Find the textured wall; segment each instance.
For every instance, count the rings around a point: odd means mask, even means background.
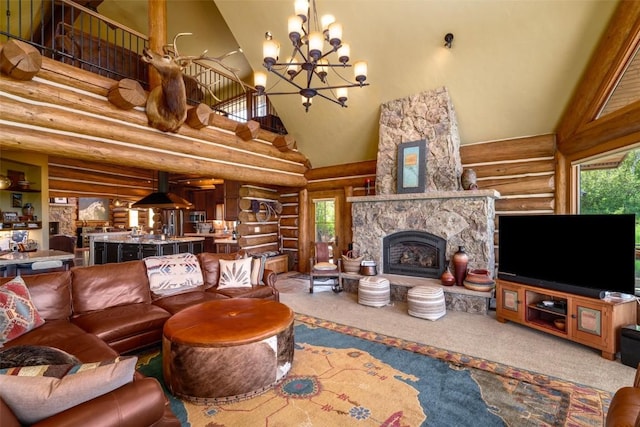
[[[445,87],[392,101],[381,106],[380,133],[377,160],[376,194],[395,194],[397,187],[397,161],[399,144],[421,140],[425,140],[426,165],[425,192],[434,191],[449,191],[460,190],[459,177],[462,171],[459,149],[460,140],[455,112],[447,90]]]
[[[377,162],[376,196],[347,198],[352,204],[354,250],[359,254],[367,254],[367,258],[374,260],[382,268],[382,238],[398,231],[414,230],[425,231],[447,240],[445,259],[449,260],[461,245],[470,256],[469,267],[487,269],[493,273],[495,264],[494,246],[495,200],[500,195],[492,190],[463,191],[459,180],[462,170],[460,155],[460,140],[455,112],[446,87],[387,102],[381,107],[380,134]],[[424,193],[397,194],[397,153],[399,144],[425,139],[426,166],[425,189]]]

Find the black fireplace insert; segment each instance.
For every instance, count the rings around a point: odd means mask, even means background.
[[[440,237],[424,231],[411,230],[393,233],[383,238],[383,273],[405,275],[418,277],[439,278],[445,270],[446,240]]]

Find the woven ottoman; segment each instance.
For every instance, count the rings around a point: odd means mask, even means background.
[[[364,305],[376,307],[381,307],[390,304],[390,281],[382,277],[372,276],[368,276],[359,280],[358,295],[358,303]]]
[[[418,286],[410,288],[407,295],[408,309],[408,314],[415,317],[423,318],[434,321],[438,319],[446,314],[446,307],[444,293],[441,288],[430,286]]]

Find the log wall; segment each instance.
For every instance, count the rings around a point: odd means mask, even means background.
[[[262,131],[253,139],[246,141],[222,126],[210,124],[198,130],[184,125],[175,133],[164,133],[148,126],[144,108],[123,110],[110,103],[107,97],[110,88],[115,85],[116,81],[42,57],[42,67],[32,80],[16,80],[0,74],[0,115],[4,119],[0,123],[0,147],[4,149],[17,149],[105,164],[178,173],[196,174],[251,183],[298,187],[306,185],[304,174],[308,168],[308,158],[294,149],[280,150],[273,145],[279,136]],[[237,122],[227,123],[227,127],[237,126]]]
[[[240,210],[238,218],[240,223],[237,229],[240,236],[238,240],[239,246],[249,254],[259,253],[271,251],[280,251],[281,245],[280,229],[282,220],[282,215],[275,212],[269,212],[263,204],[256,213],[252,208],[254,204],[262,202],[267,205],[272,206],[280,202],[280,195],[277,189],[273,188],[251,185],[241,185],[239,192],[239,204]]]
[[[496,202],[496,233],[494,237],[497,251],[497,227],[500,216],[519,214],[554,214],[556,194],[555,188],[556,170],[555,152],[555,136],[550,134],[537,136],[465,145],[461,146],[460,151],[463,168],[471,168],[475,170],[478,178],[478,186],[482,189],[494,189],[500,192],[501,196]],[[297,193],[280,193],[281,201],[286,208],[283,212],[280,229],[282,238],[282,250],[296,256],[295,261],[308,259],[312,230],[303,231],[301,225],[309,226],[312,222],[308,215],[309,209],[305,209],[301,204],[303,200],[311,200],[314,192],[343,191],[345,202],[344,226],[340,236],[347,242],[351,242],[351,205],[345,201],[347,197],[365,195],[365,179],[371,179],[374,184],[376,161],[364,162],[309,170],[306,175],[309,183],[305,192]],[[296,268],[300,271],[306,271],[306,262]],[[286,227],[282,225],[285,218],[289,221]]]
[[[460,153],[464,170],[470,168],[477,172],[479,189],[494,189],[500,192],[501,196],[495,203],[496,215],[496,222],[494,239],[496,263],[498,264],[498,227],[500,217],[505,215],[526,214],[553,214],[556,210],[556,155],[555,134],[537,136],[466,145],[461,146]]]

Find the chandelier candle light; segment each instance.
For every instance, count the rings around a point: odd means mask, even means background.
[[[279,44],[272,36],[270,32],[266,32],[263,47],[263,66],[270,72],[276,75],[297,89],[285,92],[265,92],[267,74],[260,71],[254,74],[254,85],[259,94],[275,95],[292,94],[300,94],[306,113],[312,104],[313,98],[317,95],[345,108],[348,97],[348,88],[368,86],[365,82],[367,74],[367,62],[357,61],[353,66],[349,64],[350,46],[342,41],[342,25],[331,15],[325,15],[318,21],[315,0],[295,0],[295,15],[288,19],[288,34],[293,46],[292,55],[284,62],[279,62]],[[353,67],[355,83],[348,80],[341,75],[337,69]],[[339,80],[338,84],[330,84],[328,76],[330,71],[336,76],[334,80]],[[337,62],[330,62],[331,57],[337,57]]]

